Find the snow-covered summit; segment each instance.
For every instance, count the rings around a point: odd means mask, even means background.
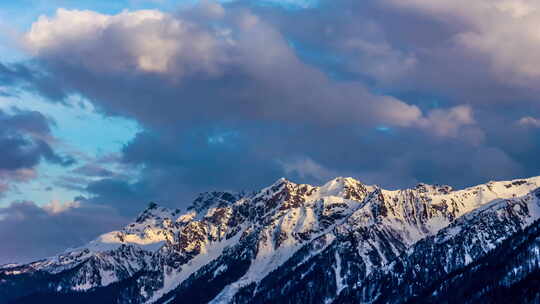
[[[144,224],[142,223],[150,224],[155,223],[159,223],[159,219],[173,218],[182,211],[179,209],[170,209],[165,207],[159,206],[156,202],[151,202],[146,209],[141,212],[136,218],[135,223]]]

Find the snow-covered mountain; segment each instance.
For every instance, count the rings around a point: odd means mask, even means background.
[[[0,267],[0,303],[133,303],[380,303],[480,301],[485,298],[496,302],[504,297],[496,297],[497,290],[505,288],[533,302],[539,299],[540,287],[526,282],[539,276],[540,262],[540,223],[540,177],[491,183],[455,191],[450,186],[435,186],[420,184],[413,188],[392,191],[366,185],[352,178],[336,178],[319,187],[280,179],[270,186],[250,195],[215,192],[201,194],[187,210],[171,210],[152,203],[130,224],[120,230],[107,233],[86,245],[47,259],[23,265],[5,265]],[[498,261],[497,275],[490,276],[494,261]],[[500,256],[511,257],[498,262]]]

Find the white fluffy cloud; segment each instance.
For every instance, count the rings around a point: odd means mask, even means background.
[[[256,15],[246,10],[228,10],[217,4],[206,3],[193,10],[176,16],[153,10],[125,11],[115,15],[106,15],[95,12],[59,9],[53,17],[41,16],[25,36],[26,46],[37,58],[56,69],[55,73],[68,83],[90,72],[92,78],[117,79],[121,83],[127,81],[139,82],[133,90],[142,90],[147,83],[145,75],[156,74],[164,77],[160,88],[149,87],[136,96],[110,88],[101,88],[98,82],[88,85],[88,80],[72,85],[74,91],[87,91],[100,96],[88,96],[97,102],[112,104],[123,103],[115,112],[127,111],[131,115],[137,110],[138,119],[152,115],[147,109],[159,102],[162,106],[156,118],[161,121],[164,112],[178,120],[188,117],[211,116],[213,110],[218,117],[244,115],[253,118],[280,120],[306,120],[319,123],[352,123],[366,125],[384,124],[401,127],[418,127],[431,118],[424,116],[420,108],[393,97],[373,95],[361,82],[338,82],[331,79],[320,70],[302,61],[279,31]],[[367,66],[372,72],[382,79],[394,73],[401,74],[415,64],[414,58],[393,51],[390,47],[350,41],[348,47],[375,57],[395,58],[383,66]],[[453,135],[454,131],[443,131],[442,127],[435,130],[442,136]],[[460,123],[459,117],[453,114],[451,120]],[[153,95],[167,95],[157,101]],[[60,74],[77,72],[74,76]],[[184,82],[190,82],[189,87],[183,87]],[[128,94],[124,102],[122,94]]]
[[[57,200],[53,200],[47,204],[43,205],[42,209],[43,208],[46,211],[51,214],[56,214],[68,211],[71,209],[75,208],[79,208],[81,207],[81,203],[77,201],[62,202]]]
[[[178,19],[168,14],[155,10],[124,11],[116,15],[107,15],[91,11],[58,9],[54,17],[41,16],[33,25],[25,37],[26,46],[34,55],[42,57],[69,55],[65,57],[80,61],[71,64],[79,63],[92,70],[99,71],[104,69],[120,72],[139,70],[144,72],[167,73],[214,72],[219,61],[224,59],[221,44],[227,43],[227,39],[218,34],[205,31],[187,20]],[[217,14],[214,6],[208,6],[209,13]]]
[[[461,135],[460,132],[461,128],[465,126],[474,125],[476,122],[473,116],[473,109],[469,106],[461,105],[447,109],[436,109],[429,112],[426,118],[421,120],[419,123],[421,126],[430,130],[435,134],[439,136],[445,136],[456,137]]]
[[[453,39],[455,45],[472,54],[488,60],[493,70],[500,79],[520,84],[530,85],[540,80],[540,69],[537,68],[540,63],[540,35],[538,31],[540,27],[540,2],[523,0],[479,0],[475,1],[459,0],[444,0],[440,1],[420,0],[403,1],[397,0],[385,0],[390,4],[401,9],[416,11],[447,23],[456,29]]]
[[[323,182],[328,180],[338,175],[337,173],[324,167],[317,163],[312,159],[308,157],[298,158],[291,161],[277,161],[282,166],[285,173],[289,176],[294,176],[296,175],[302,179],[313,179],[319,182]]]
[[[534,118],[535,117],[525,116],[527,117],[522,117],[517,123],[521,126],[525,127],[540,128],[540,119]]]
[[[354,29],[346,28],[352,33],[346,34],[340,33],[337,35],[333,31],[330,36],[335,36],[337,40],[334,42],[339,50],[352,58],[347,66],[353,72],[363,75],[367,75],[382,83],[390,83],[405,76],[415,69],[418,62],[414,53],[401,50],[393,46],[390,42],[386,40],[384,31],[377,25],[372,22],[368,22],[361,20],[349,26]]]

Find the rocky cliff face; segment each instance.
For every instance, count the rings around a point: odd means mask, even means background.
[[[486,274],[493,264],[481,261],[493,261],[496,254],[517,255],[524,258],[507,259],[499,277],[501,282],[485,281],[492,291],[498,286],[514,287],[537,275],[539,257],[534,227],[540,216],[540,177],[529,179],[490,183],[456,191],[447,186],[433,186],[422,184],[410,189],[391,191],[363,184],[351,178],[337,178],[320,187],[298,184],[282,179],[252,195],[217,192],[201,194],[187,210],[171,210],[152,204],[138,216],[136,221],[120,230],[105,234],[84,246],[44,260],[24,265],[5,265],[0,268],[0,303],[28,303],[50,301],[56,303],[88,302],[125,303],[395,303],[428,301],[444,302],[459,296],[450,292],[455,284],[478,273]],[[470,301],[494,295],[470,279],[473,296],[464,291]],[[533,287],[526,291],[535,294]]]

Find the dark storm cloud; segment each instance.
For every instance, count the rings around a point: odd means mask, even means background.
[[[100,234],[119,228],[126,223],[127,219],[120,216],[111,208],[83,204],[74,202],[65,204],[53,203],[40,207],[32,202],[14,202],[6,207],[0,209],[0,239],[2,243],[2,250],[0,250],[0,264],[15,262],[27,262],[56,254],[63,251],[67,248],[83,245]]]

